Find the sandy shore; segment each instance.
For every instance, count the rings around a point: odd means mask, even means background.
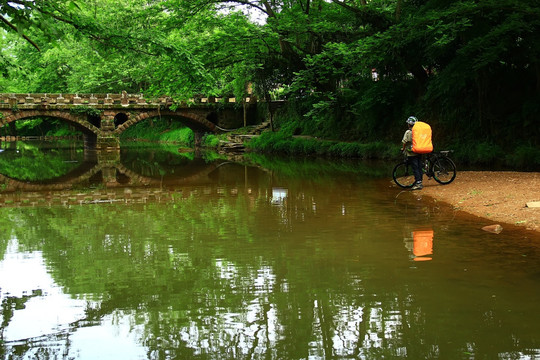
[[[527,203],[540,202],[540,172],[481,172],[471,171],[469,172],[459,172],[453,183],[443,186],[437,183],[433,179],[428,180],[424,177],[424,189],[418,191],[422,194],[451,205],[455,210],[461,211],[490,220],[494,223],[509,224],[540,232],[540,207],[527,207]]]

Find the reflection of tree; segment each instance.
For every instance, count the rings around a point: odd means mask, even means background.
[[[145,324],[139,340],[148,348],[148,358],[306,358],[310,356],[325,358],[360,358],[425,357],[458,358],[471,347],[488,357],[518,346],[508,344],[517,336],[524,346],[539,347],[532,334],[520,334],[497,324],[508,309],[517,310],[515,304],[486,302],[474,309],[466,305],[468,299],[479,299],[469,282],[458,285],[436,283],[437,277],[410,270],[400,230],[382,226],[376,231],[369,231],[376,224],[387,224],[396,214],[390,210],[372,211],[376,203],[367,189],[364,196],[352,196],[358,189],[354,183],[345,179],[323,182],[324,194],[319,193],[320,186],[307,181],[288,185],[287,202],[282,206],[271,205],[271,184],[264,181],[246,184],[252,191],[238,191],[239,184],[220,183],[218,195],[207,195],[197,186],[185,189],[183,196],[170,203],[5,209],[1,209],[0,217],[17,224],[12,233],[24,249],[42,250],[54,279],[68,294],[91,301],[83,322],[96,323],[108,316],[132,316],[134,324]],[[486,329],[495,331],[503,341],[488,345],[481,333]],[[381,255],[379,243],[387,243],[396,238],[395,246],[385,246]],[[286,179],[274,177],[273,182],[285,183]],[[468,309],[467,317],[458,316],[463,309]],[[444,260],[444,253],[438,252],[438,259]],[[446,272],[451,266],[434,271]],[[480,282],[480,276],[470,282]],[[452,329],[449,335],[443,329]]]
[[[10,178],[14,179],[30,181],[40,181],[59,177],[77,168],[83,160],[83,149],[72,150],[58,149],[44,149],[30,144],[18,143],[17,150],[4,151],[0,157],[0,164],[1,174]]]
[[[42,294],[40,290],[36,290],[32,292],[32,295],[23,295],[20,297],[12,296],[8,296],[2,299],[1,308],[2,321],[0,329],[0,341],[4,341],[4,330],[12,319],[15,310],[23,309],[27,301],[33,297],[41,296]]]
[[[63,352],[69,348],[68,334],[62,330],[57,333],[44,335],[36,338],[20,339],[14,343],[5,342],[4,335],[4,331],[8,326],[12,319],[16,311],[24,309],[27,303],[31,298],[43,296],[42,290],[33,290],[31,295],[23,295],[20,297],[12,296],[8,296],[2,299],[1,308],[2,322],[0,326],[0,356],[5,359],[23,359],[32,357],[46,359],[56,359],[61,357]],[[50,346],[55,343],[58,346]],[[65,349],[60,349],[60,347],[65,347]]]
[[[195,157],[195,152],[185,152],[179,153],[177,147],[164,147],[158,151],[141,148],[122,150],[121,155],[121,163],[132,171],[142,176],[153,177],[180,175],[186,176],[190,173],[196,174],[200,169],[204,167],[206,163],[203,158]]]

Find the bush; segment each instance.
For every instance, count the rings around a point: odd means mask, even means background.
[[[387,143],[379,142],[364,144],[353,142],[341,142],[330,140],[324,140],[308,137],[295,137],[279,132],[275,133],[267,132],[247,143],[247,147],[255,151],[271,153],[278,153],[300,155],[314,155],[334,157],[353,158],[373,158],[386,159],[399,157],[399,146],[392,146]]]
[[[501,161],[504,155],[504,151],[497,145],[490,143],[486,142],[482,142],[477,144],[472,155],[472,162],[476,163],[485,164],[493,164]]]
[[[540,149],[529,144],[530,145],[523,145],[519,146],[512,152],[506,155],[505,159],[505,163],[513,168],[517,168],[527,170],[540,170]]]
[[[171,142],[178,143],[190,146],[194,144],[194,134],[192,130],[186,127],[175,129],[160,134],[159,141],[166,142]]]
[[[205,134],[202,140],[202,145],[206,147],[212,147],[214,148],[219,146],[220,141],[218,137],[212,134]]]
[[[504,152],[500,146],[489,142],[484,141],[479,143],[470,141],[457,141],[447,148],[454,150],[453,159],[461,163],[489,165],[498,164],[502,163],[504,156]]]
[[[192,130],[181,123],[174,121],[170,123],[167,121],[164,120],[160,121],[142,121],[130,127],[123,132],[120,139],[143,139],[148,141],[177,143],[190,146],[194,143],[194,135]]]

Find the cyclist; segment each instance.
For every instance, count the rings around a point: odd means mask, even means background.
[[[412,128],[418,120],[415,116],[409,116],[406,121],[408,128],[405,132],[402,141],[402,146],[401,151],[406,153],[407,157],[407,161],[411,164],[412,169],[415,179],[415,183],[411,190],[421,190],[423,187],[422,180],[423,176],[422,169],[422,156],[413,152],[412,149]]]

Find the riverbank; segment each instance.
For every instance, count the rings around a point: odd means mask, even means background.
[[[467,171],[459,172],[454,182],[444,186],[440,185],[433,180],[424,180],[424,188],[417,192],[450,205],[457,211],[474,215],[488,220],[485,225],[500,224],[504,227],[504,223],[540,232],[540,207],[527,207],[527,203],[540,202],[540,172],[513,172]]]

